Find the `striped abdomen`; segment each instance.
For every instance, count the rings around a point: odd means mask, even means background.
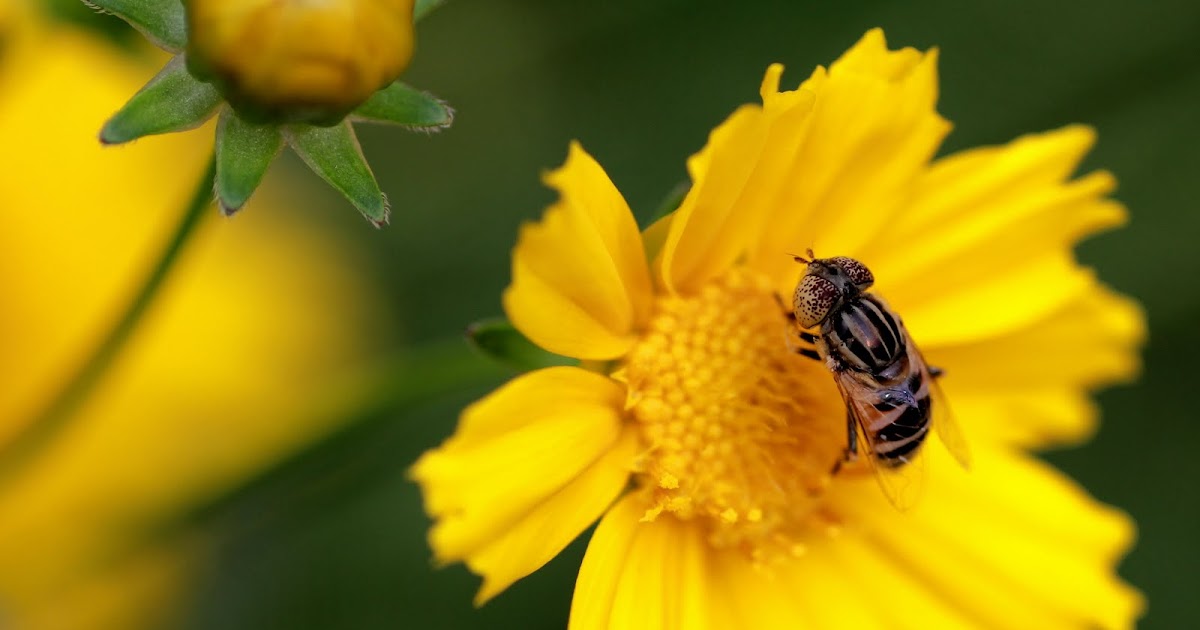
[[[894,385],[886,385],[879,392],[878,400],[872,404],[878,413],[863,430],[872,432],[871,444],[875,460],[889,467],[898,467],[911,460],[927,436],[930,427],[931,411],[930,393],[919,368],[911,366],[907,375]],[[910,365],[906,359],[903,364]]]

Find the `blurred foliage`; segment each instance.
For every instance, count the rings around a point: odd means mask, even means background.
[[[1025,133],[1081,121],[1099,128],[1100,141],[1084,168],[1108,168],[1121,180],[1118,197],[1131,208],[1131,225],[1084,244],[1080,256],[1113,285],[1144,302],[1152,333],[1142,381],[1101,395],[1105,421],[1096,439],[1085,447],[1048,455],[1101,499],[1130,510],[1140,525],[1140,540],[1121,572],[1149,595],[1145,627],[1177,628],[1200,624],[1193,598],[1199,554],[1200,496],[1178,486],[1200,477],[1200,461],[1191,453],[1200,436],[1189,391],[1200,346],[1200,292],[1184,280],[1200,275],[1199,220],[1193,182],[1200,165],[1200,4],[1182,0],[1140,4],[1107,0],[1060,2],[801,2],[460,0],[448,3],[422,23],[414,65],[403,79],[433,91],[457,107],[455,127],[432,138],[383,127],[364,128],[359,136],[394,207],[391,227],[378,232],[352,214],[330,211],[343,203],[289,156],[267,176],[302,189],[312,204],[286,209],[353,239],[372,263],[362,269],[393,308],[392,327],[378,332],[379,348],[398,352],[436,340],[460,338],[467,323],[497,314],[518,224],[538,215],[551,198],[537,174],[562,162],[569,138],[578,138],[606,169],[645,224],[674,185],[685,180],[684,158],[701,146],[709,130],[739,103],[756,100],[761,72],[774,60],[789,66],[784,85],[794,85],[818,63],[827,63],[871,26],[884,26],[891,44],[941,48],[942,113],[957,125],[944,150],[1001,142]],[[563,628],[581,543],[480,610],[469,605],[478,581],[459,566],[436,570],[430,565],[419,495],[404,473],[419,453],[451,433],[459,409],[488,388],[482,386],[369,412],[336,439],[299,454],[202,515],[197,524],[218,524],[226,533],[188,613],[190,628]],[[499,383],[498,373],[476,373],[475,382]]]

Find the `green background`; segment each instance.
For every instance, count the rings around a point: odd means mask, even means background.
[[[1101,499],[1130,511],[1139,523],[1140,540],[1120,572],[1149,595],[1144,627],[1173,628],[1200,626],[1196,595],[1200,562],[1200,459],[1194,456],[1200,437],[1193,398],[1199,342],[1200,219],[1194,186],[1200,162],[1200,2],[796,2],[572,1],[456,0],[420,24],[418,54],[405,80],[447,99],[459,112],[454,128],[431,137],[387,128],[359,128],[365,151],[395,209],[390,228],[377,232],[290,156],[272,171],[270,179],[310,189],[315,202],[301,212],[362,247],[372,265],[363,269],[392,308],[393,328],[382,333],[381,351],[421,348],[439,368],[421,376],[443,395],[415,395],[404,413],[369,413],[334,441],[301,455],[202,515],[226,534],[199,586],[189,624],[194,629],[463,627],[562,628],[583,546],[578,542],[545,568],[477,611],[469,604],[478,582],[460,566],[431,569],[418,490],[405,479],[405,468],[424,450],[451,434],[459,408],[504,379],[505,374],[460,350],[461,331],[469,322],[497,314],[518,224],[538,216],[553,196],[540,185],[539,173],[562,162],[569,139],[576,138],[598,158],[643,221],[672,187],[685,179],[684,158],[702,145],[709,130],[739,103],[756,100],[761,72],[774,60],[787,64],[784,85],[794,85],[818,63],[828,64],[870,27],[883,26],[892,46],[941,47],[941,112],[956,125],[943,151],[1006,141],[1021,134],[1081,121],[1099,128],[1100,141],[1084,168],[1108,168],[1120,178],[1118,197],[1131,209],[1132,224],[1084,243],[1079,255],[1113,286],[1140,299],[1149,313],[1151,334],[1142,381],[1101,394],[1105,421],[1096,439],[1082,448],[1047,455]],[[472,385],[448,387],[460,376]]]

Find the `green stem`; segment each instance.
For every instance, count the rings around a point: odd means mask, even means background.
[[[154,301],[211,202],[215,163],[211,157],[204,173],[198,181],[190,201],[173,234],[160,254],[157,262],[119,318],[57,394],[53,396],[47,406],[33,417],[13,438],[0,448],[0,481],[4,480],[68,425],[74,413],[92,392],[104,374],[118,356]]]

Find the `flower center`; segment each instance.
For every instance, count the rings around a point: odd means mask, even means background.
[[[812,528],[829,525],[819,501],[846,446],[845,411],[833,381],[822,363],[801,356],[788,347],[789,322],[766,281],[745,270],[736,270],[713,282],[692,296],[661,297],[649,329],[627,358],[622,373],[629,386],[629,407],[648,448],[638,467],[642,487],[652,497],[646,520],[656,519],[665,512],[683,519],[705,519],[711,543],[721,548],[740,547],[758,559],[780,551],[794,555],[804,552],[803,540]]]

